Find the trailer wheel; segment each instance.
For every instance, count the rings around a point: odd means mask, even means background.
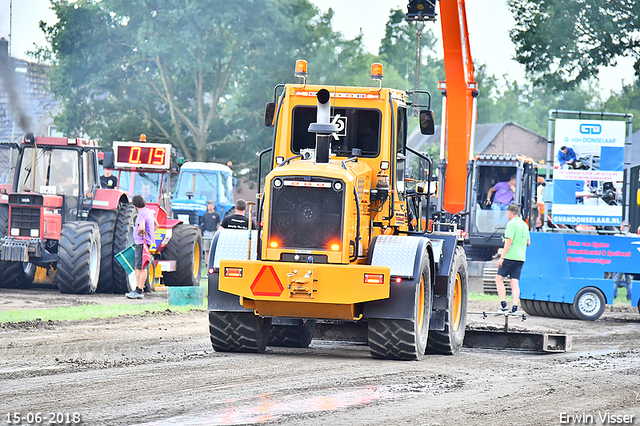
[[[592,321],[598,319],[604,311],[605,307],[605,299],[601,291],[593,287],[585,287],[576,294],[574,302],[572,306],[573,312],[577,319],[588,320]]]
[[[247,352],[260,353],[264,352],[269,339],[270,319],[260,317],[251,312],[209,312],[209,323],[210,337],[213,348],[218,352]]]
[[[97,288],[100,270],[100,234],[98,225],[92,222],[68,222],[63,225],[58,246],[57,272],[56,283],[61,293],[84,294],[94,293]]]
[[[369,318],[368,323],[368,339],[371,357],[381,359],[414,360],[422,360],[427,346],[431,308],[431,285],[429,260],[426,255],[422,260],[420,279],[415,284],[414,313],[413,319],[409,320]]]
[[[294,326],[282,325],[271,325],[268,346],[289,347],[306,348],[310,344],[315,330],[316,324],[316,320],[300,320],[299,324]]]
[[[133,230],[135,223],[136,212],[133,204],[121,204],[117,215],[113,240],[113,255],[117,254],[128,247],[133,244]],[[114,284],[113,293],[124,293],[134,290],[129,288],[127,273],[119,262],[115,261],[113,264],[113,280]]]
[[[91,210],[89,214],[88,219],[98,224],[101,238],[101,254],[100,273],[97,292],[106,293],[116,293],[117,284],[114,280],[114,255],[119,252],[114,252],[114,245],[113,245],[115,233],[117,232],[116,225],[118,214],[118,210]]]
[[[147,276],[144,288],[144,292],[155,292],[155,285],[158,284],[159,279],[156,276],[156,266],[152,260],[146,268]]]
[[[164,280],[164,284],[168,286],[199,286],[201,277],[202,253],[202,239],[199,227],[181,224],[177,224],[173,229],[172,236],[162,253],[163,260],[177,260],[176,271],[163,274]]]
[[[430,353],[451,355],[459,353],[462,347],[464,339],[466,324],[467,302],[468,274],[467,259],[464,251],[461,247],[457,247],[455,252],[451,276],[449,276],[448,287],[448,292],[449,296],[445,313],[445,326],[443,331],[431,330],[429,334],[427,351]]]

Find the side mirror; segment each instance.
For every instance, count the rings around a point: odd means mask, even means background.
[[[274,122],[276,107],[276,103],[274,102],[270,102],[266,104],[265,115],[265,126],[268,127],[272,127],[274,126]]]
[[[104,156],[102,164],[103,168],[110,169],[114,169],[114,156],[113,152],[104,152]]]
[[[434,114],[432,110],[421,110],[419,118],[420,118],[420,125],[421,133],[427,135],[433,135],[435,132],[435,125]]]

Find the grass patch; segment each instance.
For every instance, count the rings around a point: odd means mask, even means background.
[[[188,306],[171,306],[166,302],[143,304],[84,305],[68,307],[61,307],[49,309],[27,310],[17,310],[0,312],[0,323],[32,321],[39,319],[43,321],[68,321],[107,318],[114,318],[127,315],[143,315],[151,313],[163,312],[169,309],[173,312],[180,312],[185,313],[197,309],[206,309],[206,300],[204,306],[197,307],[192,305]]]
[[[498,295],[494,295],[481,293],[473,292],[468,292],[468,300],[475,301],[498,301],[500,300]]]

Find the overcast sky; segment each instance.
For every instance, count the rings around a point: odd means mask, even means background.
[[[513,26],[514,21],[506,5],[506,0],[467,0],[466,4],[470,37],[471,53],[475,61],[486,64],[489,73],[499,76],[506,74],[511,78],[521,80],[524,76],[524,68],[512,59],[515,54],[514,47],[509,38],[508,32]],[[386,0],[310,0],[323,11],[332,8],[335,12],[333,23],[335,30],[342,32],[345,37],[354,38],[362,28],[366,48],[372,53],[377,53],[380,41],[384,36],[384,28],[391,8],[396,7],[406,8],[408,1]],[[50,0],[13,0],[13,19],[11,47],[12,56],[28,60],[26,52],[33,49],[34,43],[42,45],[46,42],[37,24],[41,20],[50,23],[54,22],[56,16],[49,8]],[[620,90],[623,81],[627,84],[633,83],[633,60],[626,58],[616,67],[603,70],[600,75],[600,84],[606,94],[611,90]],[[0,36],[8,39],[9,33],[10,0],[0,0]],[[440,23],[429,23],[436,33],[440,33]]]

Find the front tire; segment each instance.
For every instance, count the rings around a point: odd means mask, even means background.
[[[265,351],[269,339],[270,319],[257,316],[252,312],[209,312],[209,323],[210,337],[213,348],[218,352],[240,352],[261,353]]]
[[[60,236],[58,252],[56,283],[61,293],[82,294],[94,293],[97,288],[100,271],[100,234],[98,225],[92,222],[68,222],[63,225]]]
[[[100,274],[97,291],[103,293],[115,293],[117,288],[114,278],[114,255],[119,252],[113,250],[114,248],[113,242],[116,231],[116,223],[118,215],[118,211],[110,210],[91,210],[88,219],[98,224],[101,238],[101,253]]]
[[[414,313],[412,320],[369,318],[368,323],[368,339],[371,357],[381,359],[410,360],[421,360],[424,356],[428,340],[431,306],[431,275],[429,257],[425,252],[421,264],[421,271],[419,279],[415,284]]]
[[[601,291],[593,287],[585,287],[576,294],[572,308],[574,315],[577,319],[593,321],[599,318],[605,310],[605,299]]]
[[[199,286],[201,277],[202,253],[202,238],[198,227],[182,224],[178,224],[173,229],[171,238],[162,253],[163,260],[176,260],[176,271],[172,272],[167,272],[163,275],[164,279],[164,284],[168,286]]]
[[[453,264],[451,271],[452,273],[449,277],[447,295],[448,299],[445,314],[445,326],[443,331],[431,330],[429,334],[428,347],[428,352],[438,354],[454,355],[459,353],[463,345],[466,325],[468,289],[468,270],[465,252],[461,247],[456,247]]]
[[[0,287],[15,289],[26,289],[30,287],[34,280],[36,268],[36,266],[30,263],[14,262],[0,262],[0,268],[2,268],[0,283]]]

